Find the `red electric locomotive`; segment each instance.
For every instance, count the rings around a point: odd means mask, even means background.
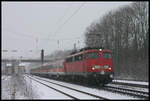
[[[58,60],[45,65],[44,65],[41,70],[41,66],[39,71],[39,69],[32,70],[32,73],[48,75],[48,76],[56,78],[60,78],[72,80],[76,80],[80,81],[82,80],[90,82],[95,82],[101,84],[106,84],[112,81],[114,72],[113,65],[112,51],[107,49],[91,48],[85,48],[68,56],[63,60]]]
[[[98,83],[102,83],[104,84],[108,83],[112,81],[114,72],[113,71],[113,63],[112,52],[113,51],[104,49],[105,50],[99,49],[88,49],[90,48],[83,50],[79,52],[73,54],[69,56],[65,59],[65,66],[66,76],[67,74],[69,78],[70,77],[79,79],[81,78],[89,81],[93,80]]]

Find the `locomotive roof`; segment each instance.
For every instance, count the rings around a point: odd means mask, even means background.
[[[81,52],[81,51],[90,50],[97,49],[95,50],[100,49],[105,49],[102,47],[83,47],[85,48],[81,48],[81,49],[77,51],[73,51],[70,55]]]
[[[74,52],[68,56],[66,57],[70,57],[76,55],[83,54],[85,51],[85,53],[88,52],[93,52],[100,51],[100,49],[102,49],[102,52],[113,52],[111,50],[107,49],[97,48],[86,48],[88,49],[83,50],[85,49],[82,49],[79,51]]]

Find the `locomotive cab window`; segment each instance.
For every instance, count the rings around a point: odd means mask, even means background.
[[[111,59],[112,58],[112,54],[108,52],[104,52],[103,54],[103,58],[107,59]]]
[[[88,58],[95,59],[96,58],[100,58],[100,56],[98,52],[90,52],[92,53],[88,53]]]
[[[70,57],[66,59],[66,62],[72,62],[73,61],[73,57]]]
[[[81,55],[76,55],[75,57],[75,61],[79,61],[83,60],[83,54],[79,54]]]

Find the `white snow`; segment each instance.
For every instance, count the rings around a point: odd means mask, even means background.
[[[148,89],[149,88],[145,88],[133,87],[125,85],[113,84],[107,84],[107,86],[109,86],[121,88],[134,90],[138,91],[149,92]]]
[[[19,85],[18,83],[16,89],[15,99],[73,99],[69,97],[52,89],[45,86],[33,80],[32,80],[28,77],[24,75],[25,76],[21,76],[19,80],[19,77],[13,80],[12,76],[3,76],[1,77],[2,81],[2,99],[11,99],[12,97],[11,95],[13,91],[13,86],[12,88],[13,82],[18,80]],[[52,80],[45,78],[39,77],[37,78],[39,78],[50,81],[52,82],[61,84],[72,88],[80,90],[86,92],[94,94],[99,96],[106,97],[109,99],[138,99],[140,98],[135,98],[130,96],[118,94],[119,93],[114,93],[107,91],[102,90],[100,89],[84,87],[84,86],[73,84],[60,81]],[[58,89],[66,93],[70,94],[75,97],[82,99],[96,99],[96,98],[88,96],[84,94],[78,93],[74,91],[63,88],[59,86],[53,85],[55,84],[50,84],[44,81],[40,80],[41,81],[44,83],[48,84],[48,85]],[[31,76],[33,77],[37,77],[38,76]]]
[[[3,76],[1,77],[2,85],[2,99],[10,99],[11,97],[10,93],[11,89],[7,87],[11,85],[8,84],[11,84],[7,81],[10,79],[10,76],[6,77],[8,76]]]
[[[140,99],[138,98],[134,98],[130,96],[123,95],[119,94],[106,91],[102,90],[99,90],[94,88],[90,88],[78,85],[68,83],[59,81],[51,80],[46,78],[42,78],[42,79],[47,80],[52,82],[61,84],[69,87],[77,89],[83,91],[94,94],[99,96],[106,97],[109,99]],[[81,97],[82,99],[83,96],[78,94],[79,99]],[[67,92],[66,89],[65,92]],[[40,76],[39,78],[41,78]]]
[[[134,81],[122,80],[112,80],[115,82],[121,82],[134,84],[145,85],[149,85],[149,83],[148,82],[144,82]]]
[[[55,88],[59,89],[59,90],[64,92],[65,90],[65,93],[72,95],[75,97],[82,99],[99,99],[82,93],[71,90],[63,87],[61,87],[57,85],[53,84],[40,80],[36,79],[39,81],[45,84],[47,84]],[[80,96],[79,97],[79,95],[80,95]]]
[[[41,84],[35,81],[31,80],[30,79],[31,78],[25,77],[26,80],[28,84],[32,85],[32,88],[37,94],[38,95],[37,98],[32,98],[35,99],[72,99],[56,91]],[[33,82],[31,84],[30,80],[31,81]]]
[[[14,82],[12,80],[12,76],[8,76],[4,75],[1,77],[2,84],[1,82],[2,86],[2,99],[12,99],[12,94],[14,90],[13,84]],[[15,99],[27,99],[29,98],[21,94],[21,92],[17,89],[16,88]]]

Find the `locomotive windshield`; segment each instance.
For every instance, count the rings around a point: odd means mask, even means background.
[[[99,58],[99,56],[100,58],[99,53],[95,52],[90,52],[92,53],[88,53],[88,58],[95,59],[95,58]]]
[[[112,58],[112,54],[108,52],[104,52],[103,54],[103,58],[107,59],[111,59]]]

